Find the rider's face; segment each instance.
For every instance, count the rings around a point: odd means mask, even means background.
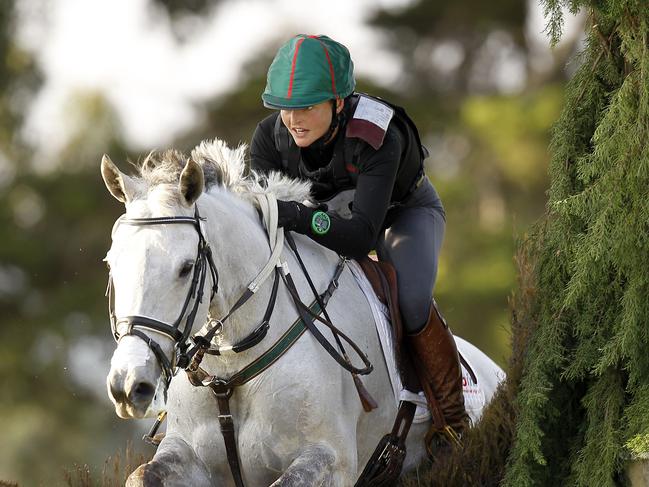
[[[281,117],[284,124],[288,129],[298,147],[307,147],[324,135],[328,130],[332,120],[332,110],[330,101],[325,102],[302,109],[281,110]],[[341,112],[344,102],[339,99],[336,102],[336,109],[337,113]]]

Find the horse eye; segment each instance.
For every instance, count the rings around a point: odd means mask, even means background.
[[[188,261],[183,264],[183,265],[180,271],[179,276],[180,277],[187,277],[193,268],[194,263],[189,261]]]

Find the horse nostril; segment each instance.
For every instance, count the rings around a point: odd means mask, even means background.
[[[126,395],[122,388],[118,387],[115,385],[111,383],[110,388],[110,392],[114,400],[118,403],[124,402],[125,398],[126,400]]]
[[[154,395],[155,391],[155,387],[151,384],[147,382],[139,382],[133,389],[129,395],[130,399],[134,402],[144,402],[150,400]]]

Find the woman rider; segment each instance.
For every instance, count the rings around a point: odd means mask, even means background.
[[[291,201],[278,201],[279,224],[285,228],[305,235],[339,254],[359,259],[375,249],[380,260],[389,262],[395,267],[398,278],[398,295],[409,344],[415,356],[416,367],[425,373],[424,387],[437,430],[445,430],[452,438],[463,431],[467,423],[458,355],[452,336],[432,305],[432,295],[445,225],[445,214],[440,198],[423,172],[425,149],[421,146],[416,128],[402,109],[377,98],[354,93],[353,63],[346,47],[326,36],[296,35],[279,49],[268,71],[266,87],[262,97],[265,106],[277,110],[258,124],[250,146],[251,168],[263,174],[273,170],[313,181],[313,198],[323,201],[344,190],[355,188],[350,218],[344,218]]]

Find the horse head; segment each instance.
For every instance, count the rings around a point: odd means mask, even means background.
[[[167,164],[176,164],[177,184],[172,184],[172,179],[153,186],[143,178],[130,177],[122,173],[106,155],[102,158],[101,173],[107,188],[114,197],[125,204],[126,212],[115,224],[112,235],[112,245],[105,259],[109,268],[109,294],[111,323],[118,345],[113,355],[107,382],[108,393],[118,415],[123,418],[139,418],[155,415],[162,406],[167,387],[175,367],[180,342],[187,337],[191,323],[186,322],[187,315],[206,317],[209,300],[197,295],[197,280],[209,279],[204,262],[200,260],[201,244],[200,219],[195,213],[194,204],[204,191],[204,177],[202,168],[191,159],[183,161],[179,153],[170,151],[164,155]]]
[[[102,159],[101,172],[108,191],[126,207],[126,213],[116,221],[112,234],[112,245],[106,257],[110,269],[108,289],[112,330],[118,345],[113,355],[107,382],[108,394],[121,418],[154,416],[163,406],[167,388],[176,369],[187,365],[190,334],[208,322],[209,309],[221,316],[232,307],[246,285],[239,276],[254,276],[267,261],[268,241],[255,208],[257,195],[270,192],[280,198],[306,199],[311,186],[274,173],[262,182],[256,174],[247,174],[244,161],[245,147],[230,149],[220,140],[202,142],[188,157],[175,150],[149,154],[139,169],[140,174],[133,177],[123,174],[107,156]],[[238,316],[228,322],[228,331],[222,335],[235,343],[248,333],[246,320]],[[218,278],[217,264],[227,278],[219,287],[219,293],[215,296]],[[209,240],[228,250],[212,254]],[[244,325],[238,327],[232,321]]]

